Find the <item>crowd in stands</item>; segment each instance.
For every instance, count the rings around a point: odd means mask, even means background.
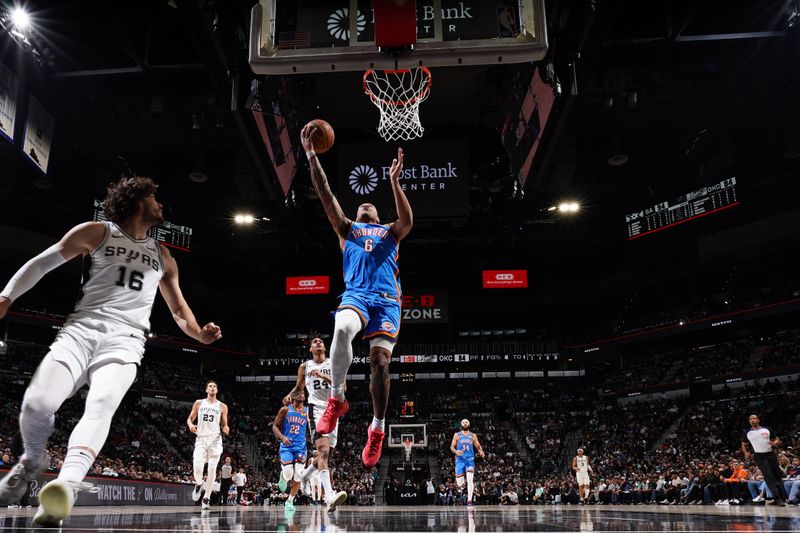
[[[749,412],[763,413],[763,422],[784,439],[783,461],[788,477],[800,442],[800,418],[795,407],[800,396],[800,378],[781,382],[770,378],[745,387],[724,386],[709,400],[659,398],[622,404],[597,392],[639,378],[642,384],[657,382],[657,378],[683,380],[693,376],[736,369],[793,364],[800,352],[800,331],[781,331],[755,347],[751,341],[732,341],[671,353],[662,367],[647,356],[605,376],[581,390],[531,389],[518,380],[482,383],[480,387],[465,386],[466,380],[437,382],[437,388],[423,404],[437,406],[421,416],[428,425],[428,457],[439,465],[441,474],[434,481],[436,504],[457,505],[464,502],[466,489],[456,486],[450,442],[461,418],[468,417],[488,456],[476,461],[475,503],[577,503],[580,497],[568,463],[578,446],[583,447],[593,466],[591,502],[615,504],[743,502],[770,496],[759,481],[760,472],[738,450]],[[140,381],[116,413],[108,440],[91,474],[151,480],[191,483],[191,457],[195,439],[184,423],[191,405],[141,399],[138,388],[169,387],[172,375],[181,376],[182,389],[199,399],[205,381],[198,372],[163,361],[145,359]],[[249,487],[263,502],[280,505],[285,497],[276,489],[279,469],[278,443],[271,433],[271,423],[292,383],[277,388],[275,384],[228,384],[221,388],[221,397],[230,407],[231,435],[224,444],[236,467],[245,466]],[[391,491],[400,480],[377,484],[378,469],[366,469],[359,460],[372,410],[366,381],[349,384],[350,413],[341,420],[339,442],[331,461],[335,487],[349,492],[351,504],[373,505],[377,486]],[[10,464],[16,460],[8,442],[15,431],[23,385],[0,390],[0,462]],[[70,430],[82,415],[83,403],[80,393],[62,406],[50,444],[51,468],[57,471],[63,459]],[[34,368],[47,347],[11,342],[3,359],[8,369]],[[251,465],[253,443],[260,461]]]

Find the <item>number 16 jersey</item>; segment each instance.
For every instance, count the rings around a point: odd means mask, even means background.
[[[75,307],[76,314],[93,315],[104,320],[109,319],[143,331],[149,330],[150,325],[149,320],[156,293],[163,274],[163,264],[159,242],[150,237],[139,240],[134,239],[126,233],[115,223],[107,221],[105,235],[101,244],[91,254],[84,256],[84,267],[81,296]]]

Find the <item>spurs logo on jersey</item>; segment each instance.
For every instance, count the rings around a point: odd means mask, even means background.
[[[218,399],[215,403],[211,403],[206,399],[202,399],[198,412],[197,425],[197,436],[202,437],[220,435],[221,402]]]
[[[577,472],[580,473],[588,472],[588,462],[586,458],[586,456],[576,456],[576,462]]]
[[[318,364],[311,360],[307,361],[305,369],[306,384],[308,403],[325,408],[330,394],[330,384],[321,378],[312,376],[314,370],[329,377],[332,375],[330,359],[327,359],[323,362]]]
[[[150,237],[140,240],[134,240],[112,222],[104,222],[107,226],[103,243],[89,255],[85,256],[82,295],[76,306],[76,312],[94,313],[141,330],[149,330],[149,319],[158,286],[163,274],[163,264],[159,243]]]

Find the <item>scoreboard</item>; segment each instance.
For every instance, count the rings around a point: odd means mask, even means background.
[[[734,206],[739,205],[736,193],[736,177],[731,177],[720,182],[688,193],[679,197],[675,200],[662,202],[644,210],[626,215],[628,240],[632,240],[654,232]]]
[[[192,228],[172,223],[168,221],[164,221],[161,225],[151,228],[148,235],[166,246],[179,249],[186,251],[190,251],[191,247]],[[94,210],[93,221],[106,221],[105,214],[101,206],[102,202],[98,200],[94,200]]]

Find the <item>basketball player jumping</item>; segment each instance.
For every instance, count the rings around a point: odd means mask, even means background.
[[[474,450],[477,449],[481,457],[485,457],[485,453],[476,435],[470,431],[470,423],[466,418],[461,421],[461,431],[455,433],[452,440],[450,449],[456,455],[455,468],[456,482],[459,488],[463,487],[466,477],[468,495],[467,500],[467,506],[472,506],[473,495],[474,491],[474,471],[475,467],[474,454]]]
[[[229,435],[228,414],[228,406],[217,399],[218,389],[218,384],[214,380],[207,382],[205,390],[207,394],[206,398],[196,400],[187,419],[187,423],[189,430],[197,435],[193,456],[193,471],[195,482],[195,487],[191,497],[197,502],[201,496],[201,491],[204,490],[205,495],[202,502],[202,510],[210,509],[210,498],[216,478],[216,468],[223,451],[222,434]],[[208,471],[204,488],[203,486],[203,468],[207,463]],[[193,424],[195,419],[198,419],[197,425]]]
[[[576,475],[577,482],[579,489],[580,505],[585,504],[588,500],[590,492],[590,477],[589,475],[592,470],[589,457],[584,454],[584,449],[580,448],[577,450],[577,454],[573,459],[572,464],[572,468]]]
[[[317,457],[302,471],[301,482],[306,483],[318,470],[321,484],[324,489],[326,502],[328,511],[332,511],[346,500],[348,494],[344,491],[334,492],[328,464],[330,459],[332,449],[336,447],[338,435],[338,421],[330,433],[322,434],[318,432],[317,427],[326,407],[331,388],[331,362],[326,356],[326,348],[323,340],[317,337],[312,340],[309,350],[313,358],[299,366],[295,388],[284,399],[284,404],[289,404],[292,394],[305,388],[307,392],[310,429],[317,453]]]
[[[112,416],[135,379],[144,351],[150,313],[158,287],[178,326],[189,336],[207,345],[221,338],[220,328],[213,323],[200,327],[179,288],[177,265],[167,249],[146,234],[150,228],[163,222],[162,207],[155,198],[157,187],[149,178],[133,177],[122,179],[109,187],[103,206],[109,221],[83,223],[73,228],[57,243],[26,263],[12,278],[0,294],[0,318],[4,317],[13,302],[30,289],[48,272],[79,255],[84,257],[86,267],[81,298],[39,366],[24,396],[19,420],[25,452],[18,463],[0,482],[0,504],[15,503],[31,481],[48,466],[47,441],[53,430],[55,413],[65,401],[86,383],[90,386],[83,415],[71,434],[63,466],[57,479],[44,486],[39,495],[40,506],[33,521],[40,525],[59,526],[70,513],[78,491],[92,488],[83,480],[108,436]]]
[[[281,442],[279,451],[282,468],[278,486],[281,491],[286,491],[288,482],[292,482],[289,496],[285,504],[285,510],[294,510],[294,499],[300,486],[301,474],[306,461],[306,433],[308,417],[307,408],[303,405],[305,397],[302,389],[293,391],[290,395],[292,402],[287,406],[283,406],[274,419],[272,428],[275,436]]]
[[[390,168],[389,176],[399,220],[389,224],[381,224],[375,206],[366,203],[359,206],[355,222],[346,217],[330,188],[325,174],[313,148],[312,139],[317,129],[306,124],[301,133],[301,140],[310,164],[312,181],[329,220],[338,237],[343,256],[343,266],[346,288],[336,314],[334,334],[331,348],[332,390],[326,409],[316,427],[318,434],[329,434],[335,427],[338,419],[348,411],[348,404],[345,398],[345,381],[352,359],[352,341],[360,330],[364,330],[364,338],[370,340],[370,356],[371,374],[370,389],[373,407],[373,420],[368,429],[368,440],[362,452],[362,462],[369,467],[374,466],[380,458],[385,429],[385,418],[390,387],[388,366],[400,327],[400,305],[402,296],[398,276],[399,243],[411,230],[413,223],[413,212],[399,182],[403,166],[403,151],[399,148]]]

